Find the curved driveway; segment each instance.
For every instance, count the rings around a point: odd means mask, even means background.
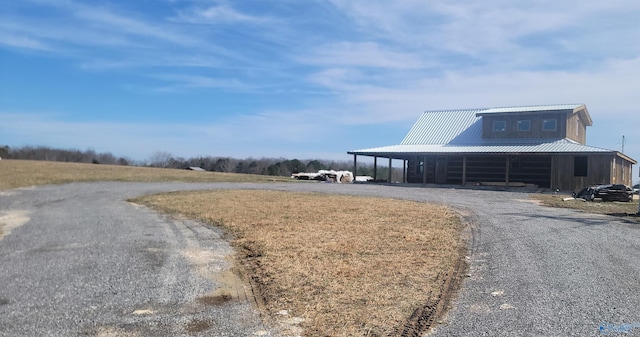
[[[625,330],[640,335],[640,224],[610,217],[542,207],[530,202],[526,194],[517,193],[414,187],[314,183],[288,184],[85,183],[0,191],[0,218],[5,236],[0,241],[0,336],[276,336],[274,332],[262,324],[243,287],[230,289],[233,299],[214,297],[225,284],[219,276],[230,267],[226,257],[232,251],[217,231],[187,220],[173,220],[127,202],[128,198],[153,193],[178,190],[227,188],[270,189],[389,197],[447,204],[467,215],[472,234],[468,259],[470,266],[469,273],[449,315],[431,332],[432,336],[588,336],[621,334]]]

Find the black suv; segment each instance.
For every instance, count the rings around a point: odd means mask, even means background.
[[[609,184],[605,185],[597,185],[588,187],[583,189],[579,192],[572,195],[576,198],[580,198],[591,201],[599,197],[603,201],[618,201],[629,202],[633,200],[633,190],[629,187],[625,185],[621,184]]]

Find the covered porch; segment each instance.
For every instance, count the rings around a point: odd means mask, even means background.
[[[601,184],[619,184],[632,185],[631,169],[635,161],[618,152],[588,153],[378,153],[350,152],[353,156],[353,170],[357,172],[359,156],[372,157],[374,162],[374,180],[379,181],[393,182],[392,177],[393,164],[401,160],[402,178],[396,181],[403,183],[472,186],[528,187],[533,188],[573,191],[578,190],[586,186]],[[388,167],[386,177],[380,177],[378,173],[379,163]]]
[[[395,156],[387,155],[365,155],[373,158],[374,164],[374,180],[378,181],[384,179],[388,182],[392,182],[392,173],[394,161],[402,161],[402,178],[401,183],[464,185],[475,184],[497,185],[506,187],[525,186],[533,186],[545,188],[551,188],[552,156],[542,156],[482,155],[471,155],[416,154],[416,155]],[[378,172],[379,161],[388,166],[387,177],[379,177]],[[353,170],[357,172],[359,154],[353,154]]]

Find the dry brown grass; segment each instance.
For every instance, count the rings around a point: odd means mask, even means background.
[[[531,198],[540,202],[542,205],[550,207],[575,209],[589,213],[613,215],[618,216],[628,216],[635,215],[638,210],[638,200],[636,199],[631,202],[604,202],[598,199],[592,202],[588,201],[575,200],[563,201],[564,198],[570,198],[570,195],[550,194],[534,194]],[[630,217],[630,219],[639,220],[637,217]]]
[[[292,315],[304,318],[302,325],[305,336],[383,336],[396,334],[414,311],[440,295],[443,279],[452,273],[455,264],[460,258],[464,245],[460,233],[462,226],[459,216],[445,207],[400,200],[272,191],[202,191],[172,193],[139,198],[134,201],[166,212],[177,213],[223,227],[232,237],[246,271],[257,280],[268,312],[272,317],[281,310],[288,310]]]
[[[158,182],[169,181],[192,182],[247,182],[292,181],[286,178],[255,175],[209,172],[197,172],[184,170],[123,166],[86,164],[82,163],[68,163],[19,160],[0,160],[0,190],[49,184],[62,184],[72,182],[110,181],[141,182]]]

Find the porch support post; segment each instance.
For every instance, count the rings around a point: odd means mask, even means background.
[[[389,157],[388,164],[388,178],[387,182],[390,183],[392,182],[392,159],[393,158]]]
[[[377,180],[377,156],[374,156],[374,162],[373,175],[374,181]]]
[[[427,182],[427,156],[424,156],[423,159],[423,184],[426,184]]]
[[[506,163],[505,182],[505,186],[508,187],[509,187],[510,166],[510,157],[508,156],[506,156]]]
[[[403,184],[407,182],[407,160],[405,159],[403,159],[403,175],[402,182]]]
[[[355,183],[355,178],[357,174],[357,156],[358,155],[354,154],[353,161],[353,177]]]
[[[639,199],[639,204],[638,208],[637,215],[640,215],[640,201]],[[630,169],[632,172],[633,164],[630,165],[631,169]],[[640,173],[639,174],[640,176]],[[633,184],[633,181],[632,182]]]
[[[465,186],[466,184],[467,165],[467,157],[465,156],[463,156],[463,163],[462,180],[462,186]]]

